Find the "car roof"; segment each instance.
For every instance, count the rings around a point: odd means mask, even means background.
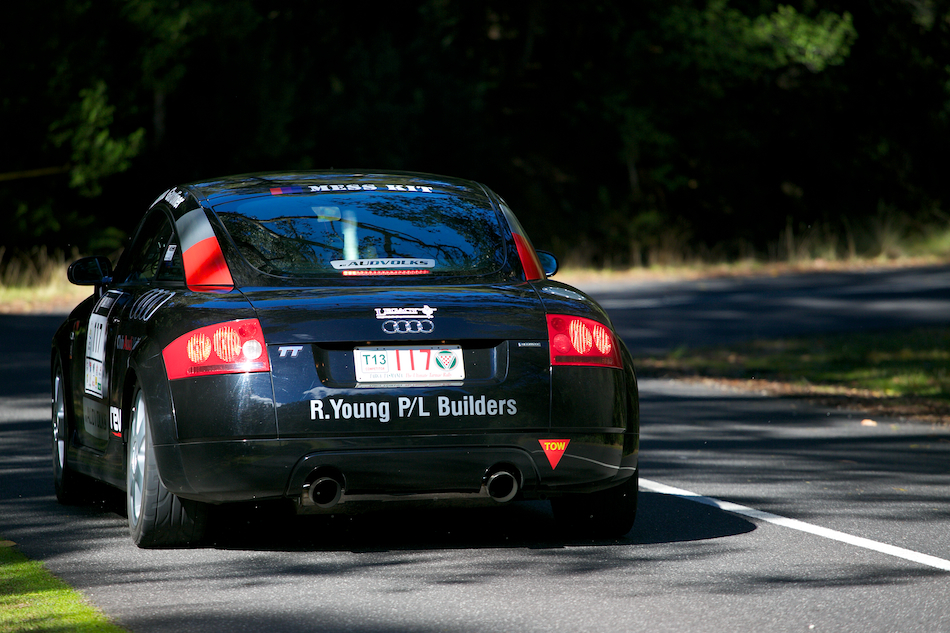
[[[192,194],[202,205],[211,207],[240,199],[264,195],[306,193],[333,190],[345,193],[347,186],[375,185],[379,189],[390,187],[428,187],[443,194],[484,200],[490,204],[491,199],[486,188],[477,182],[456,178],[414,172],[384,171],[325,170],[321,171],[268,172],[237,175],[191,183],[180,188]]]

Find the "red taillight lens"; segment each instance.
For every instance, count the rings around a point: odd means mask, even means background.
[[[270,367],[260,323],[257,319],[247,319],[208,326],[190,332],[176,339],[163,350],[163,356],[169,380],[208,375],[270,371]]]
[[[551,360],[551,365],[572,365],[618,367],[622,366],[620,352],[614,335],[608,327],[591,319],[561,315],[548,315],[547,319]]]
[[[209,359],[212,348],[211,338],[200,332],[188,338],[186,345],[188,359],[195,364],[201,364]]]

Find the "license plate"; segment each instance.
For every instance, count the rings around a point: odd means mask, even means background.
[[[461,346],[455,345],[437,346],[373,347],[358,347],[353,350],[357,382],[401,382],[452,381],[463,380],[465,376]]]

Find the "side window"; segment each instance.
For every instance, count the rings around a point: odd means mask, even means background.
[[[176,234],[172,232],[170,240],[165,249],[156,279],[165,282],[184,282],[185,276],[182,253]]]
[[[146,220],[135,241],[129,249],[128,267],[123,281],[130,283],[149,283],[155,281],[184,281],[184,267],[179,245],[170,219],[161,210],[156,210]]]

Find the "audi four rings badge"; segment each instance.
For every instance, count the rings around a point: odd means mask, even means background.
[[[427,319],[418,320],[414,319],[407,319],[405,320],[388,320],[383,323],[382,328],[384,332],[388,334],[431,333],[434,329],[434,325],[432,321]]]
[[[419,317],[423,317],[426,319],[431,319],[438,308],[433,308],[427,305],[420,307],[398,308],[375,308],[376,319],[393,319]]]

